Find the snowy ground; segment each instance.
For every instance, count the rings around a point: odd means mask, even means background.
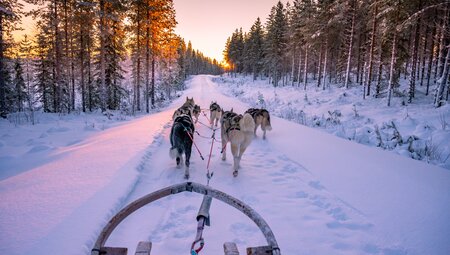
[[[450,210],[450,172],[445,169],[374,148],[359,144],[273,116],[273,131],[268,133],[268,140],[262,140],[260,131],[242,158],[242,170],[237,178],[232,177],[232,161],[220,161],[220,146],[216,142],[211,161],[214,176],[211,182],[212,187],[221,190],[246,202],[264,217],[274,232],[283,254],[449,254],[450,222],[447,215]],[[45,127],[14,127],[2,120],[0,135],[0,254],[72,254],[89,254],[98,233],[111,216],[126,204],[152,191],[173,184],[183,182],[183,173],[168,156],[172,112],[184,101],[184,95],[163,111],[121,124],[109,124],[110,128],[97,132],[75,128],[83,126],[83,117],[55,122]],[[196,232],[195,218],[201,199],[200,195],[184,193],[179,195],[163,199],[136,212],[118,227],[108,241],[107,245],[128,247],[132,255],[138,240],[151,240],[154,245],[152,254],[187,254]],[[204,231],[206,245],[203,254],[222,254],[222,243],[235,240],[243,255],[245,247],[263,245],[265,240],[255,225],[245,216],[229,206],[214,200],[211,211],[211,226]],[[243,112],[249,105],[222,94],[211,76],[195,76],[189,83],[185,95],[192,96],[203,108],[207,108],[214,99],[225,108]],[[191,162],[191,181],[205,183],[206,162],[194,151]],[[209,152],[210,140],[197,136],[195,140],[205,156]],[[211,130],[199,124],[196,129],[203,136],[211,136]],[[207,123],[206,117],[200,117],[200,121]],[[40,141],[46,148],[39,149]],[[52,127],[58,132],[49,132]]]
[[[253,81],[250,76],[233,78],[225,75],[214,79],[220,86],[222,92],[230,96],[236,97],[253,107],[268,109],[273,115],[311,127],[318,128],[343,138],[367,145],[379,147],[408,157],[427,162],[450,169],[450,104],[435,110],[432,103],[433,96],[425,96],[425,87],[418,86],[416,96],[412,104],[406,104],[407,97],[394,97],[390,107],[386,106],[387,102],[385,98],[377,99],[372,96],[362,99],[362,87],[357,85],[349,89],[339,88],[334,84],[325,90],[316,86],[315,81],[308,84],[305,91],[302,83],[299,87],[288,86],[275,88],[265,80]],[[403,81],[399,91],[407,91],[407,81]]]

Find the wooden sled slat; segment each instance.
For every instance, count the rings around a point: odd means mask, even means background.
[[[147,241],[142,241],[138,243],[136,250],[135,255],[150,255],[151,249],[152,247],[152,243]]]
[[[248,247],[247,250],[247,255],[272,255],[272,247],[268,246],[261,246],[259,247]]]
[[[224,254],[227,255],[239,255],[239,252],[237,246],[234,242],[228,242],[224,243]]]
[[[106,255],[127,255],[127,248],[117,247],[103,247],[102,250],[106,252]]]

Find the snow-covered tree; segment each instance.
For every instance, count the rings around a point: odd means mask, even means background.
[[[22,15],[22,11],[23,7],[21,3],[15,0],[2,0],[0,3],[0,117],[5,118],[12,109],[10,100],[13,93],[12,84],[11,85],[12,61],[13,57],[11,52],[9,52],[13,45],[12,32],[18,28],[18,25]]]
[[[271,70],[270,74],[273,80],[274,87],[278,86],[278,83],[284,73],[285,69],[284,60],[285,52],[287,45],[287,25],[286,10],[283,4],[279,1],[272,9],[267,21],[266,27],[267,31],[265,43],[265,51],[266,63],[268,63],[269,70]]]

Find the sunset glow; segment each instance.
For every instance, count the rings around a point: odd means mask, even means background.
[[[261,18],[263,23],[270,12],[271,7],[276,4],[279,0],[247,0],[243,1],[231,0],[227,1],[217,0],[174,0],[174,5],[176,12],[177,25],[174,31],[187,41],[191,41],[194,48],[199,50],[209,57],[214,58],[220,62],[223,58],[222,53],[226,40],[232,33],[236,29],[241,27],[245,30],[249,29],[258,16]],[[24,34],[29,34],[33,35],[35,32],[35,21],[30,17],[23,17],[22,22],[22,26],[23,30],[15,31],[14,38],[17,42],[22,39]],[[24,3],[25,12],[37,7],[32,5]],[[284,0],[283,3],[288,2]]]
[[[174,0],[174,4],[176,11],[176,16],[178,23],[175,32],[181,36],[187,41],[191,41],[194,48],[198,49],[207,56],[217,59],[220,62],[223,58],[222,53],[227,38],[232,34],[235,29],[243,28],[246,32],[259,16],[264,24],[271,9],[279,0],[230,0],[226,1],[218,0]],[[283,3],[288,2],[284,0]]]

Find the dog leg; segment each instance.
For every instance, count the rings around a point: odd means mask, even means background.
[[[233,168],[234,168],[233,176],[237,178],[239,166],[239,155],[238,149],[239,151],[239,146],[234,144],[231,144],[231,149],[234,160]]]
[[[226,142],[225,138],[222,137],[222,152],[221,150],[222,156],[222,160],[225,161],[226,159],[227,141]]]
[[[187,148],[185,154],[186,158],[185,163],[185,174],[184,178],[187,179],[189,179],[189,172],[190,160],[191,152],[191,148]]]
[[[183,157],[180,153],[179,157],[177,157],[177,168],[181,168],[181,162],[183,162]]]
[[[240,158],[238,157],[234,157],[234,163],[233,168],[234,166],[233,176],[236,177],[238,176],[239,165],[240,163]]]
[[[189,174],[189,167],[187,166],[185,166],[185,173],[184,177],[186,180],[189,179],[190,175]]]

